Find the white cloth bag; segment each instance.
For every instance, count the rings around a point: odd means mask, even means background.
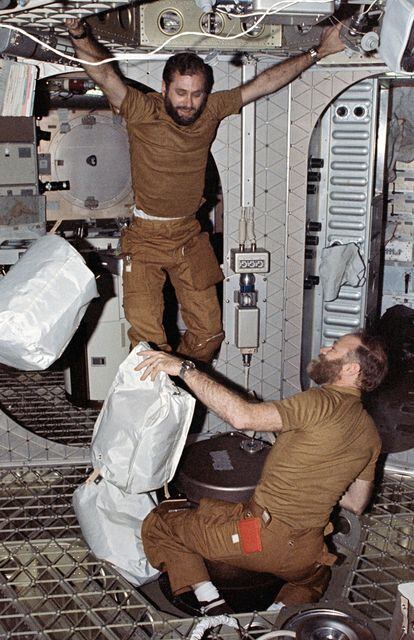
[[[185,443],[192,418],[195,402],[191,395],[175,386],[166,374],[160,373],[154,382],[149,379],[142,381],[140,372],[135,371],[136,365],[143,360],[140,351],[150,347],[145,343],[140,343],[129,355],[120,367],[95,425],[92,446],[92,458],[94,472],[86,482],[74,491],[73,504],[84,538],[96,556],[113,564],[129,581],[138,586],[156,578],[160,574],[149,563],[145,555],[141,538],[141,528],[143,520],[156,504],[154,491],[173,478]]]
[[[84,538],[96,556],[109,562],[132,584],[139,586],[157,578],[160,572],[153,568],[148,561],[144,553],[141,537],[141,528],[144,518],[157,504],[155,494],[126,494],[114,485],[101,478],[99,483],[91,482],[86,482],[77,488],[73,497],[73,504]]]
[[[188,393],[177,387],[165,373],[159,374],[153,383],[149,378],[142,382],[140,372],[134,371],[137,364],[143,360],[139,352],[150,347],[142,341],[128,356],[120,366],[95,425],[92,443],[92,461],[94,469],[98,469],[104,478],[127,493],[141,493],[156,490],[172,479],[183,450],[194,411],[195,399]]]
[[[47,235],[34,242],[21,258],[0,281],[0,362],[22,370],[43,370],[50,366],[63,352],[78,327],[90,301],[98,295],[94,276],[79,253],[64,239],[55,235]]]

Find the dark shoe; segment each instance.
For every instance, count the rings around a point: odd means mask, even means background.
[[[200,610],[203,615],[210,616],[227,615],[231,615],[235,613],[226,602],[223,598],[218,598],[210,602],[200,602]]]

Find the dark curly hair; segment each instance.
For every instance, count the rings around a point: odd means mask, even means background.
[[[177,72],[181,75],[191,75],[200,74],[204,76],[205,86],[205,90],[208,95],[211,92],[214,81],[212,68],[207,64],[196,54],[189,52],[182,52],[174,55],[169,58],[166,63],[163,72],[163,79],[167,89],[168,89],[175,73]]]
[[[378,387],[384,379],[388,371],[387,357],[382,339],[378,337],[370,335],[364,331],[361,331],[351,334],[360,339],[361,343],[348,357],[357,361],[360,366],[360,371],[358,381],[359,387],[364,391],[371,391]]]

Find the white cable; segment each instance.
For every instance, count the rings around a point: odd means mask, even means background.
[[[22,34],[26,36],[43,47],[53,52],[58,54],[59,56],[78,63],[82,63],[83,61],[79,59],[64,53],[58,50],[39,39],[33,35],[18,27],[17,26],[0,23],[0,28],[10,29],[10,31],[15,31]],[[96,63],[86,63],[96,66],[106,61]]]
[[[239,629],[239,624],[236,618],[225,615],[218,615],[220,616],[203,617],[193,630],[189,640],[201,640],[204,634],[207,629],[221,625],[225,625],[234,628]]]
[[[373,2],[369,5],[368,9],[367,9],[360,14],[360,15],[364,15],[369,12],[373,5],[374,6],[377,2],[379,0],[373,0]]]
[[[219,40],[232,40],[241,38],[252,31],[269,15],[274,15],[281,11],[301,2],[309,3],[313,4],[314,0],[279,0],[263,13],[257,14],[261,16],[252,26],[240,33],[232,36],[222,36],[201,32],[193,32],[189,31],[173,35],[157,48],[144,54],[140,53],[136,54],[132,52],[118,55],[95,62],[85,60],[70,55],[58,50],[17,26],[0,23],[0,28],[4,28],[21,33],[40,45],[44,48],[51,51],[59,56],[82,65],[99,66],[112,62],[131,60],[140,60],[144,57],[156,54],[177,38],[189,35],[212,38]],[[225,14],[243,19],[253,14]],[[318,0],[323,3],[329,2],[332,0]]]
[[[219,40],[231,40],[240,38],[247,34],[258,26],[268,13],[268,11],[250,27],[241,33],[230,36],[221,36],[214,34],[210,34],[202,32],[194,32],[190,31],[177,34],[172,36],[154,50],[144,53],[131,53],[120,54],[94,62],[75,57],[58,50],[31,34],[20,28],[13,25],[0,24],[0,28],[4,28],[21,33],[42,46],[42,47],[51,51],[59,56],[82,65],[94,66],[95,67],[112,62],[131,60],[139,60],[150,55],[154,55],[162,50],[171,42],[179,37],[188,36],[199,36],[213,38]],[[300,0],[294,0],[295,1],[288,4],[295,4]]]
[[[302,4],[307,4],[305,3],[314,4],[316,3],[321,4],[331,3],[331,0],[315,0],[315,2],[312,0],[296,0],[291,2],[288,0],[280,0],[279,2],[275,2],[270,8],[266,10],[265,15],[275,15],[281,11],[287,8],[292,4],[296,4],[300,2]],[[259,15],[263,15],[263,12],[258,11],[254,11],[249,13],[232,13],[219,7],[216,9],[217,13],[222,13],[230,17],[242,19],[249,17],[253,17]],[[379,0],[374,0],[373,4],[378,1]],[[284,5],[280,7],[279,5]]]
[[[245,246],[246,238],[246,221],[245,212],[244,208],[242,208],[241,215],[239,220],[238,235],[238,240],[240,248]]]
[[[219,40],[234,40],[243,37],[255,29],[270,13],[274,14],[281,10],[293,5],[297,4],[302,0],[282,0],[282,2],[277,2],[264,12],[261,16],[252,26],[240,33],[232,36],[221,36],[214,34],[210,34],[202,32],[185,32],[173,35],[157,48],[150,53],[152,54],[156,54],[169,44],[172,41],[185,35],[208,37]],[[277,10],[273,11],[274,7],[281,4],[284,6]],[[305,0],[305,2],[310,2],[313,0]]]
[[[244,382],[245,390],[248,391],[249,391],[250,366],[245,366],[244,368],[243,366],[244,372]],[[255,434],[255,432],[252,433]]]

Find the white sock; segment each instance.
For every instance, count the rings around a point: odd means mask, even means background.
[[[198,586],[194,588],[194,593],[196,597],[199,602],[210,602],[219,598],[220,596],[218,591],[215,586],[211,581],[207,581]]]
[[[280,611],[285,605],[284,603],[280,602],[275,603],[274,601],[267,609],[267,611],[272,612],[280,612]]]

